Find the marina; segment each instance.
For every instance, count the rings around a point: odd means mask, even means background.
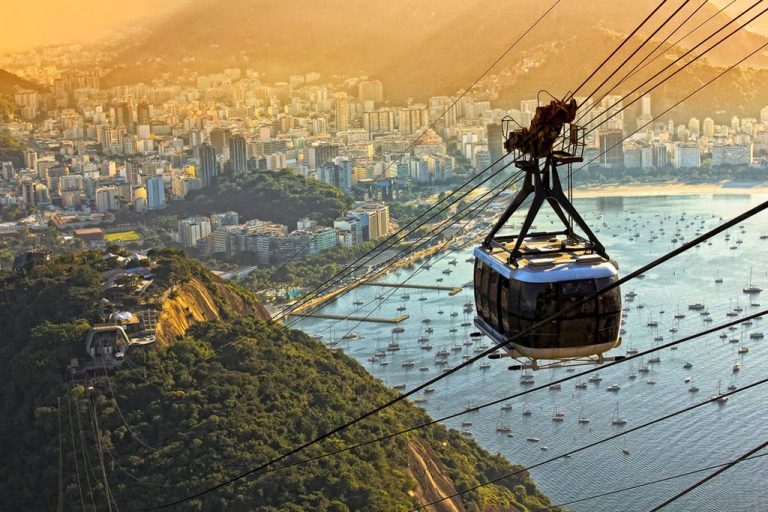
[[[461,426],[467,415],[445,421],[447,426],[470,435],[492,453],[500,452],[521,465],[536,464],[544,455],[537,445],[547,445],[550,454],[560,454],[660,415],[705,400],[716,393],[719,379],[723,394],[730,383],[742,386],[760,377],[760,368],[768,364],[768,351],[764,347],[765,320],[756,320],[668,349],[557,386],[547,383],[591,367],[562,366],[530,372],[508,371],[511,359],[480,360],[434,384],[428,401],[414,401],[436,418],[462,411],[472,402],[471,425]],[[380,301],[375,298],[382,290],[373,286],[359,287],[358,296],[366,305],[357,310],[348,296],[326,304],[320,311],[344,319],[340,324],[324,318],[302,318],[298,325],[310,333],[322,334],[326,343],[333,325],[338,337],[349,329],[359,333],[367,343],[351,343],[344,350],[384,382],[408,384],[407,390],[463,362],[492,343],[487,337],[473,338],[474,299],[472,290],[462,286],[472,275],[471,247],[439,253],[415,266],[376,279],[393,285]],[[741,243],[733,252],[723,235],[713,238],[711,250],[695,249],[650,272],[624,289],[622,345],[607,354],[634,354],[759,310],[760,294],[748,296],[741,291],[750,281],[749,266],[735,264],[743,258],[754,260],[751,283],[758,288],[768,283],[768,265],[760,256],[768,247],[768,239],[761,240],[758,234],[766,218],[757,217],[746,223]],[[674,464],[693,467],[726,461],[747,445],[737,440],[762,426],[761,390],[746,391],[727,400],[625,438],[559,461],[553,470],[532,470],[532,477],[556,503],[573,497],[575,484],[586,494],[655,478]],[[673,237],[691,239],[696,231],[708,229],[759,201],[708,196],[588,199],[575,201],[589,223],[595,227],[621,265],[623,275],[671,249]],[[666,494],[674,494],[674,485],[649,495],[638,492],[568,507],[576,511],[645,510]],[[410,317],[400,323],[405,332],[396,334],[382,324],[349,322],[346,315],[384,317],[405,303]],[[414,285],[462,287],[455,296],[439,292],[425,293],[427,301],[401,300],[402,290],[395,287],[406,278]],[[538,385],[545,385],[544,390],[487,408],[475,408]],[[756,476],[737,471],[723,476],[722,485],[746,478],[750,488],[762,488]],[[607,461],[599,485],[587,474],[592,457]],[[395,339],[400,349],[373,363],[367,360],[378,346],[383,349]],[[706,510],[728,510],[727,503],[716,497],[713,502],[696,502],[688,508]],[[629,234],[652,229],[657,237],[652,243]],[[670,428],[683,433],[672,440],[662,438]],[[702,444],[723,446],[713,452],[698,450]],[[519,435],[510,437],[496,428],[500,425]],[[553,420],[553,411],[563,413],[562,421]],[[615,419],[616,399],[620,398],[619,417]],[[702,423],[707,427],[689,430],[687,426]],[[637,508],[625,509],[628,496]],[[416,361],[415,366],[402,366],[407,360]],[[450,276],[442,273],[447,267],[454,270]],[[622,452],[630,444],[632,455]],[[612,422],[627,420],[624,426]],[[529,436],[541,442],[527,442]]]

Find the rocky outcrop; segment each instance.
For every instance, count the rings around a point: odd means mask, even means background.
[[[456,490],[451,479],[445,473],[445,468],[432,449],[427,445],[417,440],[411,440],[408,444],[408,466],[410,475],[417,481],[417,488],[412,492],[414,496],[423,506],[448,496],[455,494]],[[465,507],[459,496],[444,500],[424,508],[430,512],[465,512]]]
[[[237,293],[224,282],[212,282],[212,290],[197,279],[193,278],[183,283],[175,285],[165,293],[156,328],[156,338],[159,344],[167,346],[171,344],[186,333],[187,329],[195,323],[223,319],[240,316],[254,316],[265,321],[271,318],[262,305],[252,299]]]

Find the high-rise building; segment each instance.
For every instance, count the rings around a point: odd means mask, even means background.
[[[165,199],[165,190],[164,179],[160,176],[148,178],[146,183],[147,193],[147,209],[157,209],[164,208],[166,204]]]
[[[674,157],[673,164],[675,168],[696,168],[700,167],[700,149],[697,143],[683,143],[679,142],[674,144]]]
[[[234,135],[229,139],[230,160],[232,164],[232,171],[236,173],[247,171],[247,162],[246,141],[241,135]]]
[[[22,193],[22,197],[26,205],[33,206],[37,204],[36,202],[35,191],[37,184],[33,181],[29,179],[24,179],[21,184]]]
[[[700,122],[698,118],[693,117],[689,120],[687,128],[691,136],[699,137],[701,128]]]
[[[501,124],[495,123],[487,124],[487,143],[491,161],[495,162],[500,161],[502,157],[506,154],[504,147],[503,132]]]
[[[183,219],[178,222],[178,227],[180,243],[186,247],[196,247],[199,240],[207,238],[211,233],[211,226],[209,218],[200,216]]]
[[[116,126],[121,126],[127,128],[129,133],[134,133],[134,125],[133,112],[130,104],[126,101],[119,103],[115,110],[116,117],[115,118]]]
[[[26,168],[34,170],[37,169],[37,152],[31,149],[27,149],[24,153],[24,163]]]
[[[622,143],[622,131],[618,129],[612,129],[608,130],[602,130],[598,132],[600,156],[600,164],[606,167],[620,167],[624,165],[624,159]]]
[[[137,106],[137,125],[149,125],[151,120],[150,115],[150,108],[149,104],[145,101],[141,101]]]
[[[365,203],[357,203],[354,209],[347,213],[350,216],[355,216],[360,218],[362,226],[365,228],[362,233],[363,241],[374,240],[386,236],[389,228],[389,207],[386,203],[376,202],[367,202]]]
[[[652,166],[657,169],[666,167],[668,164],[668,157],[667,146],[664,144],[654,144],[652,147]]]
[[[410,106],[412,107],[402,108],[399,111],[399,132],[406,135],[415,133],[427,127],[429,123],[429,117],[427,109],[423,106]]]
[[[370,135],[380,133],[391,133],[394,129],[394,113],[390,110],[382,109],[378,111],[368,112],[363,112],[363,127]]]
[[[217,154],[224,154],[224,147],[229,145],[230,133],[229,129],[216,128],[210,131],[210,143],[215,149]]]
[[[203,187],[207,187],[213,184],[214,179],[218,174],[218,164],[216,158],[216,152],[214,147],[207,143],[203,143],[199,148],[200,170],[200,177]]]
[[[15,176],[15,170],[12,162],[8,161],[2,163],[2,170],[0,173],[0,178],[7,180],[12,180]]]
[[[652,116],[651,109],[651,99],[650,95],[647,94],[642,97],[642,110],[641,115],[644,116]]]
[[[239,214],[234,211],[229,211],[222,213],[216,213],[211,215],[210,218],[211,225],[214,230],[220,227],[235,226],[239,224]]]
[[[353,163],[350,159],[343,157],[337,157],[331,162],[326,162],[318,167],[316,177],[319,181],[338,188],[346,192],[350,191],[352,186],[353,168]]]
[[[349,117],[349,100],[345,94],[338,94],[335,99],[336,105],[335,111],[336,127],[336,131],[344,131],[348,130],[350,126]]]
[[[728,144],[726,145],[714,145],[712,148],[712,166],[729,165],[748,165],[752,163],[753,155],[752,144],[739,145],[735,144]]]
[[[710,139],[714,137],[715,129],[715,124],[712,118],[706,117],[702,122],[702,128],[701,133],[703,137]]]
[[[335,144],[316,144],[309,148],[308,153],[308,161],[310,169],[315,170],[319,168],[319,166],[330,161],[339,155],[339,146]]]
[[[95,197],[96,211],[103,212],[117,210],[117,203],[115,198],[116,194],[116,186],[104,186],[96,188]]]

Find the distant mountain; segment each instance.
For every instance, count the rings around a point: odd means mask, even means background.
[[[291,74],[319,70],[324,76],[362,74],[380,78],[385,84],[385,97],[397,103],[411,97],[422,100],[432,95],[451,94],[471,84],[550,4],[534,0],[419,0],[393,0],[388,2],[331,0],[319,3],[309,0],[296,0],[286,3],[246,0],[206,0],[185,6],[120,56],[115,63],[117,69],[104,81],[108,84],[147,82],[165,72],[176,74],[218,71],[226,67],[252,67],[265,73],[269,81],[285,80]],[[501,103],[510,106],[544,88],[560,95],[577,84],[656,6],[655,0],[639,0],[628,3],[609,0],[559,4],[494,71],[509,73],[501,89]],[[707,62],[712,65],[729,64],[767,39],[746,30],[712,53]],[[732,93],[723,97],[723,110],[753,109],[752,100],[768,104],[768,97],[741,99],[757,79],[749,73],[739,78],[729,77],[721,86]],[[729,19],[722,13],[691,37],[693,41]],[[707,65],[680,78],[680,88],[696,81],[696,74],[704,76],[712,70]],[[716,12],[714,5],[706,5],[691,21],[697,23]],[[749,65],[768,68],[768,53],[756,57]],[[672,7],[665,7],[654,20],[672,12]],[[681,13],[686,15],[697,1]],[[768,94],[755,90],[754,95]]]
[[[13,95],[18,89],[30,89],[42,92],[45,88],[38,84],[27,80],[7,71],[0,69],[0,95]]]

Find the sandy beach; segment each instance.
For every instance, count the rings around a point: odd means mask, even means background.
[[[611,197],[628,196],[654,196],[677,195],[719,195],[723,194],[732,195],[768,195],[768,184],[744,182],[745,183],[732,182],[689,184],[677,182],[667,182],[663,183],[651,183],[577,186],[573,189],[574,197],[579,198]]]

